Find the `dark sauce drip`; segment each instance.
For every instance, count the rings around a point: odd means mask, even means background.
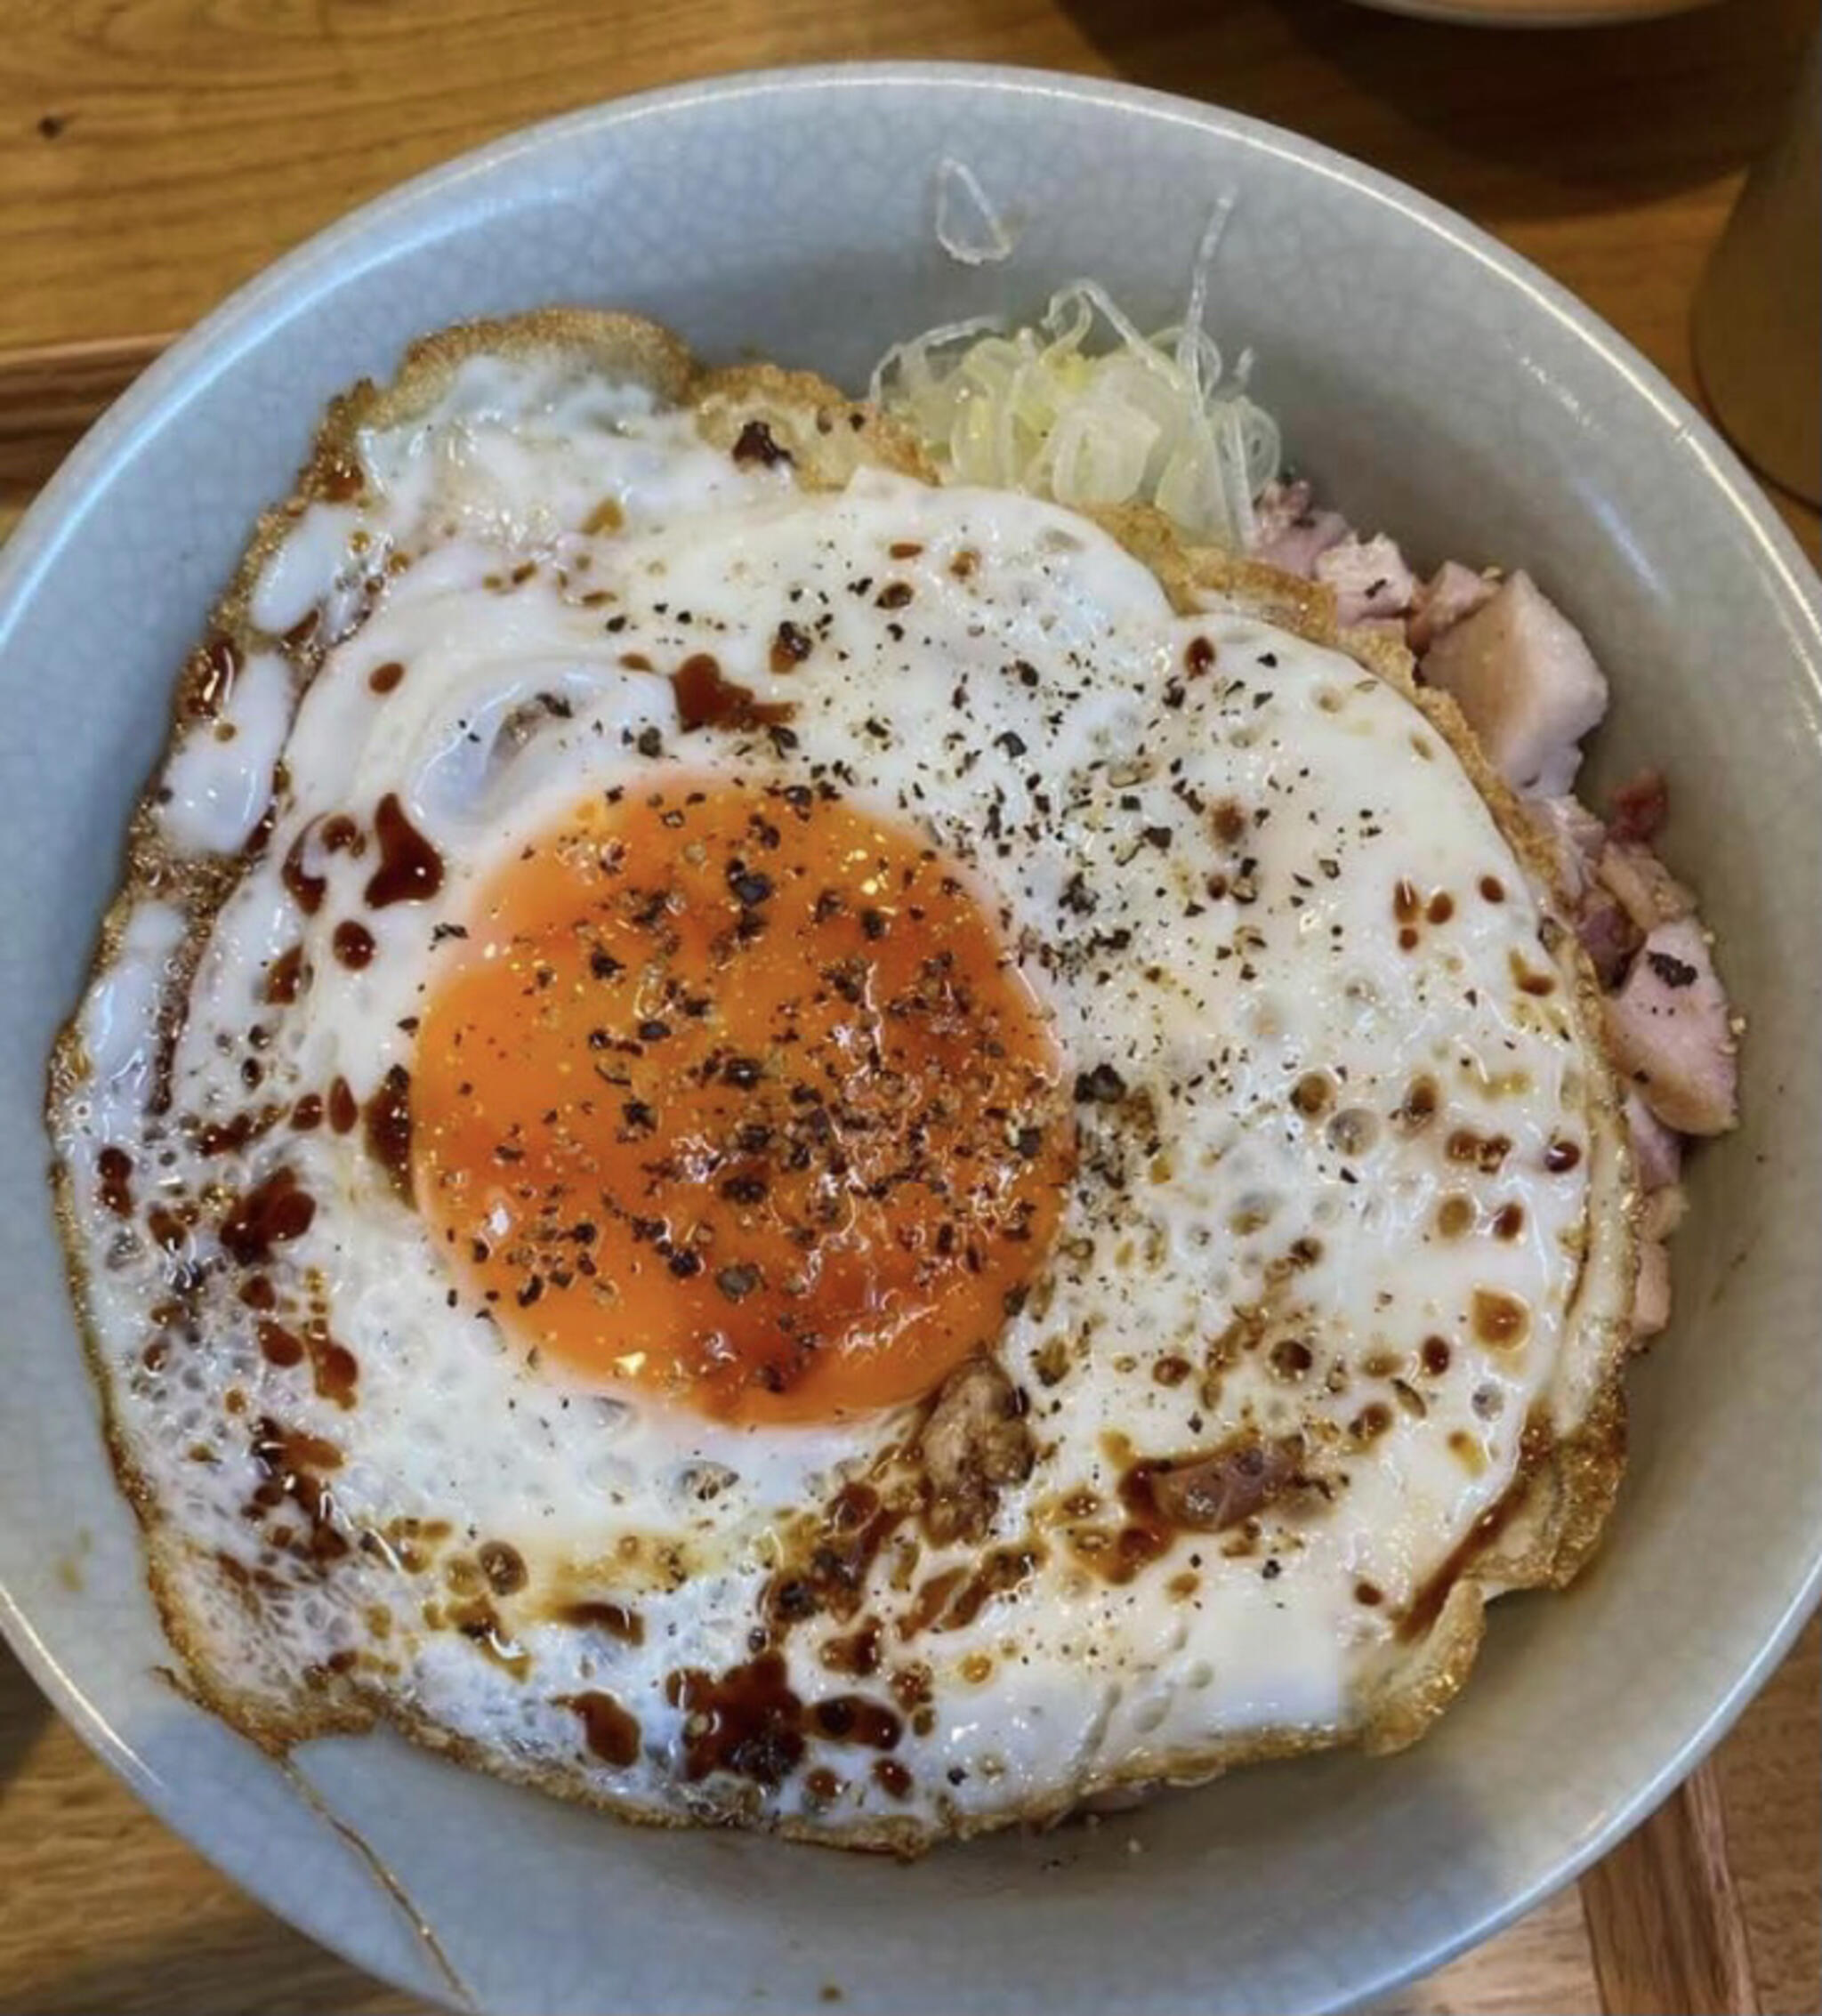
[[[830,1501],[824,1523],[804,1564],[780,1570],[769,1584],[764,1599],[764,1613],[774,1625],[787,1626],[820,1612],[847,1621],[858,1611],[869,1573],[886,1539],[905,1517],[903,1512],[883,1504],[878,1492],[864,1482],[845,1484]]]
[[[333,1496],[321,1474],[340,1468],[343,1457],[335,1446],[318,1437],[286,1428],[270,1416],[262,1416],[256,1424],[251,1451],[262,1477],[246,1510],[251,1517],[262,1518],[288,1498],[301,1509],[309,1523],[309,1537],[303,1551],[320,1568],[349,1552],[349,1541],[335,1524]]]
[[[845,1788],[842,1781],[837,1774],[826,1767],[816,1767],[804,1775],[803,1787],[806,1802],[814,1808],[826,1809],[839,1798]]]
[[[352,1131],[359,1120],[359,1108],[345,1078],[339,1076],[331,1083],[327,1098],[327,1111],[331,1128],[336,1134],[345,1134]]]
[[[666,1700],[684,1713],[684,1773],[692,1783],[721,1770],[768,1787],[777,1787],[802,1762],[805,1747],[802,1700],[788,1687],[786,1663],[780,1652],[770,1650],[717,1676],[696,1668],[675,1669],[665,1678]]]
[[[1220,1533],[1239,1528],[1302,1482],[1303,1443],[1296,1435],[1269,1440],[1244,1431],[1212,1451],[1181,1457],[1144,1459],[1131,1464],[1120,1480],[1118,1495],[1129,1520],[1115,1537],[1111,1548],[1092,1557],[1092,1563],[1105,1578],[1117,1584],[1129,1581],[1142,1567],[1165,1554],[1181,1532]]]
[[[224,1218],[219,1230],[220,1242],[231,1259],[242,1266],[252,1266],[270,1260],[274,1245],[300,1238],[309,1228],[315,1214],[315,1201],[299,1185],[294,1170],[281,1166],[246,1193]]]
[[[335,956],[343,966],[351,971],[361,971],[372,962],[376,948],[373,933],[358,920],[346,919],[337,923],[332,936],[332,948]]]
[[[209,1121],[196,1127],[195,1141],[199,1154],[210,1157],[227,1153],[237,1153],[270,1131],[283,1115],[283,1108],[270,1106],[254,1110],[244,1109],[225,1121]]]
[[[768,1786],[778,1786],[804,1759],[805,1732],[832,1744],[855,1744],[869,1750],[895,1750],[906,1727],[891,1707],[857,1693],[840,1693],[807,1709],[788,1683],[783,1653],[763,1651],[755,1658],[715,1677],[689,1666],[666,1675],[665,1700],[683,1712],[683,1776],[692,1781],[720,1770]]]
[[[773,1631],[787,1631],[794,1625],[819,1613],[847,1623],[859,1611],[875,1561],[894,1533],[920,1512],[918,1504],[888,1503],[873,1486],[855,1480],[835,1493],[803,1558],[778,1569],[767,1587],[762,1609]],[[963,1628],[994,1599],[1008,1593],[1028,1580],[1045,1557],[1042,1547],[1030,1544],[989,1550],[973,1565],[950,1568],[923,1583],[900,1629],[907,1641],[924,1630],[947,1631]],[[847,1636],[832,1638],[822,1647],[821,1659],[829,1669],[864,1677],[878,1668],[881,1635],[877,1623],[869,1619]],[[923,1507],[927,1531],[929,1506]]]
[[[870,1619],[852,1633],[826,1640],[820,1650],[821,1664],[829,1670],[859,1678],[869,1677],[878,1670],[882,1660],[882,1629],[877,1620]]]
[[[279,1476],[300,1467],[330,1471],[342,1467],[342,1452],[332,1443],[305,1431],[286,1429],[268,1415],[258,1421],[252,1453],[262,1469]]]
[[[1526,1504],[1532,1477],[1549,1456],[1553,1439],[1548,1425],[1540,1416],[1533,1415],[1523,1431],[1518,1470],[1507,1489],[1484,1512],[1445,1560],[1416,1590],[1399,1621],[1399,1636],[1407,1641],[1420,1638],[1437,1621],[1450,1592],[1466,1568],[1495,1541]]]
[[[188,1230],[182,1220],[165,1205],[157,1204],[150,1207],[147,1214],[147,1223],[156,1243],[167,1253],[180,1254],[188,1245]]]
[[[313,1387],[317,1396],[345,1409],[353,1407],[359,1372],[358,1362],[351,1352],[331,1337],[321,1321],[312,1318],[304,1325],[302,1335],[269,1317],[261,1318],[255,1330],[261,1352],[269,1363],[282,1369],[295,1367],[308,1358],[311,1367]]]
[[[128,1152],[117,1145],[109,1145],[101,1150],[96,1158],[97,1198],[102,1207],[120,1217],[131,1217],[133,1208],[131,1183],[133,1163]]]
[[[404,677],[406,668],[400,661],[390,660],[376,666],[369,673],[367,683],[371,690],[379,696],[389,693],[396,689]]]
[[[512,1595],[524,1587],[528,1578],[525,1562],[517,1549],[506,1542],[490,1541],[480,1544],[476,1558],[493,1593],[502,1596]]]
[[[305,1349],[302,1338],[294,1331],[270,1318],[260,1320],[257,1328],[257,1339],[262,1354],[269,1363],[282,1369],[288,1369],[302,1363],[305,1356]]]
[[[314,915],[319,908],[327,891],[327,877],[307,870],[304,864],[305,852],[315,824],[310,821],[296,835],[286,851],[280,870],[280,882],[305,915]]]
[[[897,1748],[904,1726],[894,1711],[858,1694],[842,1694],[816,1703],[810,1712],[810,1725],[817,1735],[828,1741],[889,1751]]]
[[[242,859],[250,863],[262,859],[277,823],[278,806],[277,795],[270,799],[243,844]],[[286,774],[282,762],[274,768],[275,790],[282,788]]]
[[[483,1597],[450,1605],[447,1614],[455,1629],[491,1661],[519,1680],[523,1680],[531,1668],[530,1656],[512,1641],[491,1601]]]
[[[304,1340],[311,1359],[314,1389],[318,1396],[345,1409],[353,1407],[359,1373],[358,1361],[347,1348],[332,1338],[319,1321],[313,1319],[305,1325]]]
[[[287,1004],[295,1001],[304,983],[305,976],[302,947],[299,944],[292,946],[272,961],[267,970],[263,996],[267,1004]],[[321,884],[319,884],[316,901],[320,901]]]
[[[893,1758],[881,1758],[875,1762],[872,1774],[875,1781],[888,1795],[897,1800],[902,1800],[909,1794],[913,1782],[911,1774],[903,1763]]]
[[[967,1568],[957,1566],[941,1571],[920,1585],[915,1596],[900,1625],[900,1636],[907,1642],[934,1625],[946,1610],[951,1597],[967,1578]]]
[[[642,1645],[645,1636],[644,1622],[640,1614],[617,1602],[602,1600],[578,1600],[561,1606],[553,1612],[556,1620],[586,1629],[597,1629],[631,1646]]]
[[[947,1569],[921,1585],[900,1631],[907,1642],[923,1631],[946,1632],[967,1628],[989,1601],[1014,1591],[1031,1577],[1044,1558],[1042,1548],[1031,1544],[990,1550],[971,1572],[964,1566]]]
[[[708,653],[697,653],[685,659],[672,677],[681,725],[686,732],[704,728],[749,729],[787,722],[795,715],[794,704],[759,702],[750,689],[724,677],[717,660]]]
[[[1475,1289],[1471,1298],[1471,1313],[1474,1330],[1479,1340],[1495,1350],[1512,1350],[1525,1343],[1530,1329],[1530,1312],[1525,1302],[1503,1291]]]
[[[1451,1161],[1475,1165],[1483,1173],[1490,1174],[1497,1173],[1512,1147],[1510,1138],[1503,1134],[1482,1135],[1473,1129],[1463,1127],[1452,1131],[1447,1139],[1446,1152]]]
[[[411,1161],[412,1127],[409,1073],[396,1063],[388,1069],[379,1087],[361,1109],[365,1141],[369,1154],[383,1171],[394,1192],[408,1206],[414,1201]]]
[[[381,861],[366,885],[365,899],[373,908],[383,908],[399,902],[426,900],[441,887],[445,870],[441,857],[429,841],[411,825],[396,794],[388,794],[381,799],[375,811],[374,826]]]
[[[308,1092],[298,1099],[292,1111],[291,1126],[299,1131],[310,1131],[321,1125],[324,1114],[324,1101],[320,1094]]]
[[[570,1707],[581,1719],[584,1741],[589,1752],[617,1769],[629,1767],[638,1759],[641,1732],[637,1720],[610,1695],[595,1689],[557,1697],[557,1705]]]

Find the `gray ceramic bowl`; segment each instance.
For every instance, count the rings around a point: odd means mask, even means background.
[[[422,1991],[506,2012],[807,2010],[832,1983],[852,2012],[1334,2009],[1438,1963],[1568,1879],[1645,1811],[1721,1733],[1795,1632],[1822,1575],[1817,992],[1822,968],[1822,593],[1740,467],[1680,397],[1594,319],[1516,258],[1414,194],[1287,134],[1162,96],[1015,72],[919,68],[810,71],[730,81],[625,101],[504,141],[387,198],[285,261],[183,342],[93,431],[12,540],[0,574],[0,848],[11,866],[0,952],[0,1276],[5,1285],[0,1557],[9,1636],[64,1714],[159,1812],[271,1907],[375,1972]],[[1173,311],[1213,198],[1238,198],[1219,265],[1215,320],[1223,341],[1257,346],[1258,388],[1326,491],[1422,554],[1526,562],[1586,627],[1617,689],[1599,763],[1609,774],[1652,757],[1674,776],[1674,864],[1699,883],[1751,1029],[1742,1130],[1697,1158],[1691,1222],[1676,1244],[1678,1320],[1635,1377],[1634,1464],[1605,1552],[1572,1594],[1501,1604],[1478,1673],[1434,1736],[1392,1762],[1336,1756],[1247,1773],[1095,1827],[986,1842],[906,1867],[726,1835],[641,1833],[491,1783],[383,1738],[313,1744],[282,1768],[190,1708],[157,1675],[166,1654],[143,1589],[134,1528],[105,1464],[46,1203],[39,1109],[45,1046],[78,990],[125,819],[160,739],[173,673],[262,502],[286,490],[320,401],[359,372],[385,373],[412,334],[453,319],[577,297],[646,310],[722,358],[755,350],[859,383],[889,338],[964,312],[1033,310],[1060,280],[1091,272],[1149,319]],[[931,237],[932,170],[949,154],[966,159],[1020,234],[1010,262],[970,269],[946,258]]]

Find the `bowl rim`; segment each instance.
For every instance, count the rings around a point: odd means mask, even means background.
[[[1620,26],[1668,18],[1716,4],[1716,0],[1358,0],[1359,4],[1376,11],[1437,25],[1483,29],[1529,31],[1590,28]]]
[[[731,102],[886,88],[1050,100],[1203,130],[1366,195],[1514,289],[1645,399],[1741,523],[1791,616],[1808,626],[1808,678],[1822,720],[1822,583],[1761,486],[1697,407],[1593,310],[1490,233],[1402,181],[1312,139],[1225,107],[1099,77],[982,62],[889,60],[738,69],[627,94],[515,129],[424,171],[350,211],[260,270],[182,334],[97,421],[39,492],[0,552],[0,657],[46,570],[93,510],[110,474],[278,327],[316,308],[328,286],[393,257],[415,219],[465,181],[480,181],[519,158],[562,149],[574,138]],[[1430,1973],[1508,1926],[1597,1861],[1674,1790],[1729,1730],[1822,1601],[1822,1535],[1816,1536],[1775,1625],[1673,1750],[1625,1795],[1503,1901],[1317,2006],[1318,2012],[1349,2009]],[[15,1592],[0,1581],[0,1629],[33,1680],[77,1735],[174,1833],[214,1862],[213,1849],[196,1840],[183,1788],[158,1773],[85,1694],[79,1676],[58,1664]],[[437,1992],[302,1925],[310,1936],[410,1993]],[[218,1861],[224,1874],[289,1923],[294,1903]]]

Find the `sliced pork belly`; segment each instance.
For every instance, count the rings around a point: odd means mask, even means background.
[[[1497,770],[1517,789],[1529,794],[1553,795],[1568,791],[1580,761],[1579,742],[1602,718],[1608,704],[1608,684],[1581,634],[1522,570],[1512,576],[1483,607],[1444,633],[1422,662],[1424,680],[1455,698]]]
[[[1681,1133],[1707,1135],[1727,1131],[1737,1120],[1737,1058],[1727,998],[1713,967],[1706,938],[1692,918],[1661,924],[1649,934],[1622,988],[1606,1002],[1608,1034],[1616,1063],[1658,1120]]]

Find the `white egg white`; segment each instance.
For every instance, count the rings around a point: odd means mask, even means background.
[[[1033,499],[868,472],[830,491],[709,446],[688,413],[577,370],[487,355],[463,367],[427,413],[359,437],[363,496],[311,504],[269,553],[246,608],[270,655],[246,654],[229,711],[179,739],[157,797],[163,847],[200,867],[237,855],[272,798],[269,835],[196,938],[168,904],[138,907],[96,975],[52,1116],[92,1337],[120,1452],[150,1507],[165,1606],[216,1697],[278,1723],[377,1707],[496,1768],[660,1818],[730,1811],[833,1838],[920,1840],[1066,1806],[1107,1785],[1195,1773],[1233,1754],[1351,1735],[1413,1654],[1408,1624],[1528,1461],[1527,1423],[1578,1423],[1610,1369],[1577,1297],[1611,1183],[1595,1114],[1606,1079],[1550,940],[1544,898],[1448,740],[1407,694],[1344,654],[1231,609],[1179,614],[1154,572],[1093,523]],[[736,1429],[531,1361],[512,1328],[468,1296],[438,1240],[352,1132],[277,1123],[241,1147],[203,1153],[201,1130],[344,1083],[363,1105],[412,1061],[415,1017],[469,943],[478,891],[519,850],[587,798],[684,775],[833,783],[956,858],[1052,1017],[1068,1076],[1119,1091],[1081,1100],[1079,1164],[1039,1286],[996,1340],[1037,1450],[1028,1480],[1001,1491],[986,1540],[936,1544],[905,1520],[881,1547],[854,1601],[771,1634],[800,1703],[860,1696],[893,1714],[891,1753],[810,1730],[791,1768],[745,1778],[689,1774],[692,1698],[673,1676],[741,1670],[769,1626],[768,1591],[843,1481],[887,1474],[915,1431],[915,1410],[813,1428]],[[1133,1460],[1183,1457],[1246,1435],[1302,1437],[1321,1487],[1232,1532],[1179,1532],[1127,1579],[1106,1572]],[[316,1207],[262,1270],[307,1301],[359,1368],[352,1406],[264,1354],[231,1268],[209,1287],[227,1203],[284,1166]],[[325,821],[343,814],[365,835],[387,793],[436,851],[444,879],[426,900],[369,905],[374,852],[325,848]],[[681,727],[668,671],[693,652],[791,714],[791,737]],[[261,1421],[335,1449],[317,1496],[288,1488]],[[607,1699],[632,1727],[625,1755],[602,1755],[581,1702]],[[936,1600],[992,1556],[1018,1564],[974,1607]],[[315,617],[308,682],[278,680],[283,636]],[[825,1655],[866,1624],[883,1649],[859,1679]],[[786,619],[815,638],[801,665],[775,674],[768,648]],[[351,917],[373,933],[371,963],[348,971],[330,938]],[[294,950],[303,980],[293,1002],[269,1000],[273,966]],[[1522,1310],[1520,1342],[1488,1341],[1487,1308]],[[206,1283],[173,1317],[171,1271],[189,1265]],[[283,872],[288,859],[325,890],[309,913]],[[127,1157],[126,1208],[101,1157]]]

